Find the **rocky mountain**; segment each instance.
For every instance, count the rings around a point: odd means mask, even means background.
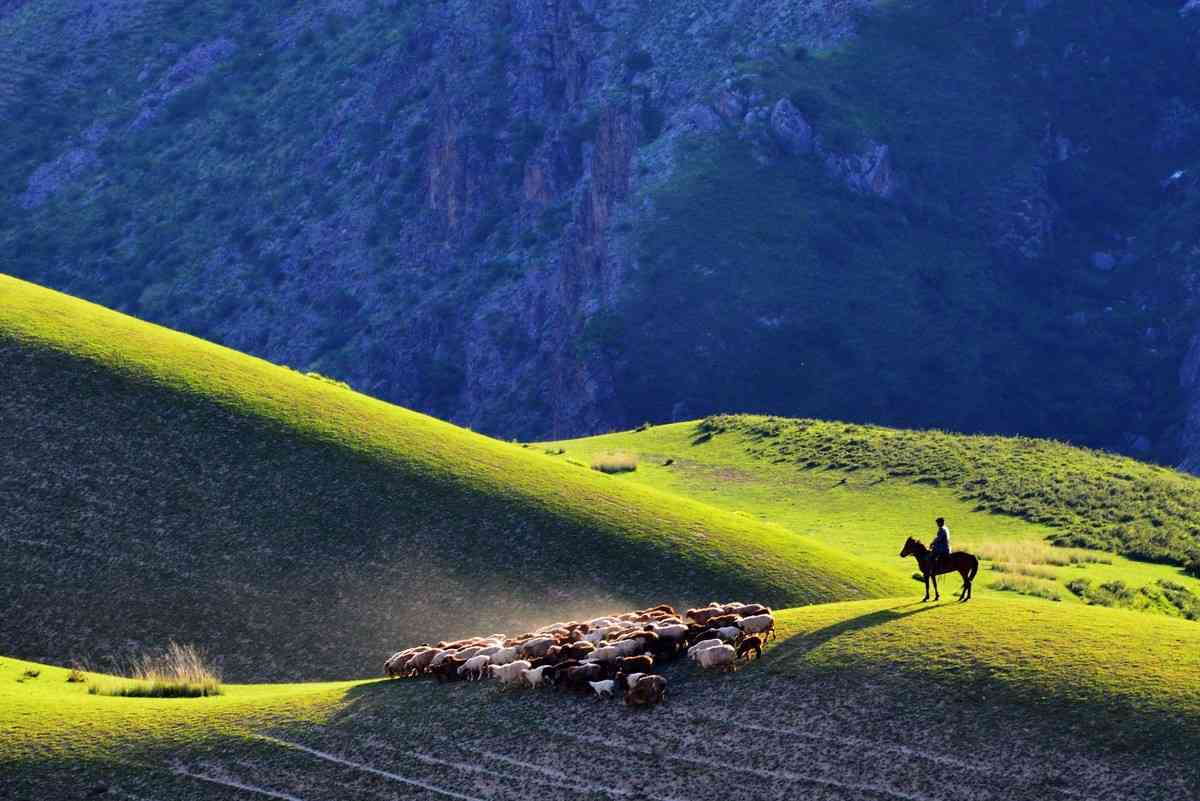
[[[1055,437],[1200,466],[1200,346],[1195,319],[1200,158],[1200,14],[1177,0],[737,0],[719,5],[688,0],[359,0],[234,3],[227,0],[29,0],[0,6],[0,150],[0,234],[6,271],[305,370],[330,374],[367,392],[495,434],[527,438],[588,433],[624,425],[738,410]]]

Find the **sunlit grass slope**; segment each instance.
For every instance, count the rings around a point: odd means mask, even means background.
[[[1174,736],[1195,743],[1200,734],[1200,626],[1187,621],[1111,609],[1070,607],[1010,596],[990,596],[962,604],[952,602],[933,605],[891,600],[839,603],[788,610],[780,614],[779,635],[783,641],[772,654],[771,669],[797,675],[813,669],[884,673],[899,669],[924,682],[932,682],[969,704],[977,704],[993,692],[1005,700],[1041,706],[1095,739]],[[1179,744],[1158,739],[1160,746]]]
[[[881,714],[864,700],[869,689],[894,699],[889,712],[909,718],[916,727],[944,717],[988,739],[1035,738],[1049,734],[1078,747],[1105,751],[1152,750],[1157,760],[1184,758],[1200,744],[1200,628],[1187,622],[1105,609],[1058,606],[1018,598],[990,597],[967,604],[925,605],[891,599],[816,605],[779,612],[779,635],[762,660],[731,675],[705,674],[682,662],[667,669],[672,688],[671,705],[635,720],[645,734],[683,714],[691,737],[720,732],[705,693],[732,694],[749,709],[761,709],[782,694],[835,693],[846,724]],[[596,713],[595,701],[549,693],[504,691],[492,683],[474,685],[376,681],[297,685],[232,685],[222,697],[176,700],[112,698],[87,694],[86,684],[67,684],[67,670],[0,658],[0,766],[38,790],[50,776],[74,777],[76,788],[103,781],[178,798],[207,798],[204,785],[171,770],[179,765],[220,777],[220,763],[240,767],[233,775],[255,774],[261,787],[313,786],[313,799],[335,775],[328,761],[298,759],[284,744],[297,742],[379,766],[390,766],[409,747],[429,747],[440,732],[453,732],[453,742],[470,743],[526,739],[547,757],[566,747],[546,726],[546,715],[561,714],[572,720]],[[775,718],[748,714],[742,721],[770,727]]]
[[[0,505],[0,559],[6,567],[0,602],[5,611],[0,651],[48,661],[111,654],[127,647],[191,640],[224,658],[228,678],[337,678],[373,672],[388,650],[410,641],[519,626],[545,617],[658,600],[706,601],[713,597],[753,597],[777,606],[897,594],[908,583],[783,528],[547,458],[537,451],[489,439],[320,380],[10,278],[0,277]]]
[[[1123,581],[1130,589],[1153,588],[1134,601],[1170,614],[1179,611],[1155,603],[1161,580],[1200,594],[1200,582],[1176,564],[1129,559],[1155,546],[1185,557],[1200,541],[1200,479],[1126,458],[1041,440],[966,436],[824,422],[748,416],[725,416],[538,446],[554,459],[588,462],[598,454],[620,452],[638,460],[638,468],[617,480],[649,486],[773,522],[884,567],[916,565],[897,556],[906,536],[931,540],[936,516],[949,518],[956,548],[1000,556],[1008,549],[1024,561],[1037,558],[1040,544],[1053,541],[1100,546],[1105,563],[1083,562],[1068,566],[1038,564],[1021,566],[1038,575],[1019,579],[1068,603],[1081,603],[1066,585],[1082,578],[1096,584]],[[992,569],[999,558],[987,562],[976,587],[984,590],[1005,575]],[[1093,538],[1081,536],[1084,531],[1100,532]],[[945,583],[957,591],[957,577]]]

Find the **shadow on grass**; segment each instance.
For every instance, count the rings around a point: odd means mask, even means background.
[[[934,603],[923,603],[918,601],[866,614],[825,627],[806,634],[799,634],[789,638],[770,650],[767,654],[771,664],[780,664],[801,659],[808,653],[841,636],[888,623],[938,608]]]

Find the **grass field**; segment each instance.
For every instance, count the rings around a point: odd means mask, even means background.
[[[897,594],[907,586],[900,572],[863,573],[850,556],[784,528],[548,458],[534,449],[498,442],[326,382],[22,282],[0,276],[0,476],[0,497],[7,514],[0,526],[0,557],[13,571],[0,589],[0,605],[8,610],[0,651],[44,661],[111,655],[129,643],[158,648],[171,639],[195,643],[222,657],[229,680],[341,678],[372,673],[397,644],[482,630],[515,629],[548,614],[581,614],[600,606],[631,606],[666,599],[683,603],[748,593],[776,606]],[[41,603],[27,603],[35,586]]]
[[[704,675],[682,664],[667,669],[673,697],[667,706],[639,715],[614,705],[546,692],[500,690],[494,684],[438,686],[429,681],[229,686],[225,695],[206,699],[124,699],[88,695],[85,684],[67,684],[65,669],[0,659],[0,762],[33,787],[35,768],[126,794],[171,792],[178,799],[222,797],[230,782],[313,801],[342,797],[348,780],[362,799],[389,798],[415,781],[475,798],[514,798],[555,774],[569,777],[598,799],[638,783],[639,773],[652,767],[680,772],[675,798],[782,798],[799,778],[854,799],[920,790],[922,772],[958,755],[975,765],[957,790],[984,798],[1034,799],[1074,792],[1093,797],[1179,798],[1198,777],[1188,755],[1200,742],[1200,626],[1104,609],[1079,609],[1014,598],[989,597],[964,605],[881,600],[821,605],[782,611],[778,636],[763,660],[731,675]],[[722,762],[687,765],[702,743],[719,751],[727,740],[753,735],[763,759],[735,765],[736,787],[720,774]],[[1126,773],[1077,769],[1088,760],[1120,764],[1129,759]],[[1044,782],[1059,783],[1051,796]]]
[[[1194,520],[1200,519],[1200,479],[1124,458],[1049,442],[991,437],[950,436],[939,432],[907,432],[872,427],[745,416],[667,425],[536,446],[547,458],[588,460],[595,454],[619,450],[639,458],[639,470],[616,479],[699,500],[816,538],[880,569],[915,570],[915,561],[897,558],[907,535],[932,540],[935,516],[948,518],[954,547],[987,556],[976,585],[986,589],[1006,566],[1014,564],[1050,576],[1064,603],[1081,603],[1065,584],[1080,577],[1099,583],[1121,581],[1135,589],[1168,580],[1200,595],[1200,582],[1177,565],[1135,560],[1107,551],[1089,551],[1093,560],[1064,567],[1044,563],[1075,551],[1047,546],[1048,541],[1070,542],[1072,527],[1104,532],[1117,514],[1128,519],[1118,524],[1133,532],[1132,541],[1141,542],[1140,532],[1156,530],[1151,519],[1168,520],[1178,534],[1158,537],[1159,544],[1174,541],[1180,554],[1195,546]],[[975,495],[983,485],[1010,490],[989,504]],[[1121,548],[1126,543],[1113,533],[1098,542]],[[956,576],[943,579],[943,586],[957,591],[960,583]],[[1060,487],[1072,481],[1079,493],[1066,497]]]
[[[0,555],[9,571],[0,590],[0,769],[8,798],[526,799],[532,790],[596,799],[1178,799],[1195,792],[1200,747],[1200,625],[1166,616],[1086,606],[1067,586],[1091,578],[1091,600],[1166,581],[1196,589],[1181,566],[1050,545],[1068,531],[1102,532],[1115,551],[1138,548],[1140,530],[1154,516],[1164,549],[1186,540],[1194,478],[1048,442],[957,437],[805,421],[721,418],[543,445],[504,444],[289,370],[0,276]],[[657,601],[760,600],[779,608],[779,636],[761,662],[718,677],[671,665],[671,702],[636,716],[619,703],[428,681],[242,684],[246,680],[371,676],[388,650],[418,639],[514,628]],[[225,660],[220,695],[199,698],[119,698],[90,692],[111,679],[57,667],[82,654],[193,641]],[[950,518],[956,546],[989,555],[971,603],[920,604],[912,563],[897,556],[905,535],[929,536],[932,516]],[[1058,593],[1062,602],[988,589],[1001,580]],[[613,462],[637,467],[610,474],[590,468]],[[729,763],[752,741],[754,757]]]

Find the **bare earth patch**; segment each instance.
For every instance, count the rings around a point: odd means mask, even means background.
[[[521,800],[536,794],[567,798],[672,801],[750,801],[803,798],[812,801],[1044,801],[1067,799],[1174,801],[1194,797],[1196,777],[1179,754],[1106,752],[1073,739],[1072,733],[1017,708],[985,699],[944,697],[928,687],[902,695],[899,681],[830,675],[800,680],[750,671],[714,678],[675,668],[668,703],[648,711],[547,691],[501,691],[491,686],[373,685],[361,704],[332,725],[308,730],[264,733],[259,739],[266,749],[262,759],[223,762],[219,759],[175,768],[178,774],[237,782],[259,795],[317,801],[352,796],[363,801],[400,798]]]

